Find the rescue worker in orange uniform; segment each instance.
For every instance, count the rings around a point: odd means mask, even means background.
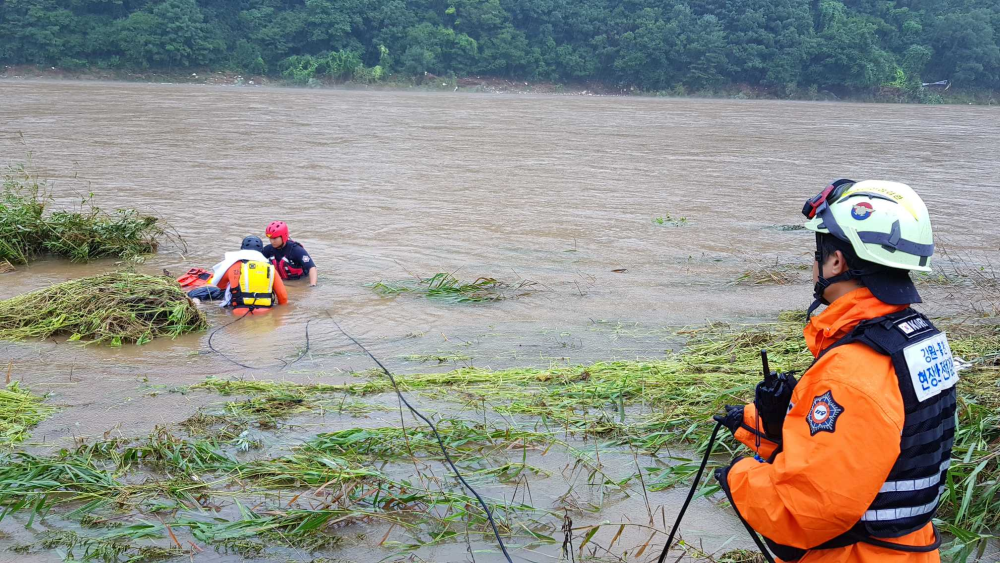
[[[244,239],[239,253],[230,253],[226,256],[232,263],[228,266],[224,263],[216,266],[217,272],[209,282],[214,286],[226,291],[222,306],[231,306],[235,314],[262,313],[268,311],[275,303],[283,305],[288,303],[287,293],[280,276],[275,275],[274,266],[266,260],[262,253],[263,243],[259,237],[249,236]]]
[[[815,361],[797,382],[790,378],[783,416],[758,411],[753,404],[727,408],[726,414],[715,417],[758,455],[754,458],[739,458],[715,474],[736,512],[759,535],[779,560],[806,563],[939,563],[939,535],[931,522],[945,484],[956,426],[956,374],[947,338],[909,304],[921,302],[908,271],[929,271],[933,245],[931,226],[924,202],[907,186],[896,182],[839,180],[806,203],[807,228],[817,233],[814,267],[815,299],[808,316],[822,303],[828,307],[809,321],[803,333]]]

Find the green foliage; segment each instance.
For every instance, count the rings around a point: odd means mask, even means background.
[[[385,74],[384,69],[377,65],[371,68],[365,67],[359,54],[353,51],[336,51],[318,56],[302,55],[297,55],[289,57],[280,62],[278,67],[281,71],[282,77],[294,83],[304,85],[315,85],[320,78],[336,80],[340,81],[353,80],[360,82],[376,82],[384,78]]]
[[[664,216],[658,216],[652,219],[654,224],[662,226],[674,226],[676,227],[688,225],[688,219],[685,217],[674,218],[668,213]]]
[[[3,190],[0,194],[0,262],[6,261],[12,264],[24,264],[41,254],[50,253],[81,262],[108,256],[138,260],[143,254],[155,252],[158,245],[157,238],[165,234],[154,217],[141,216],[135,210],[127,209],[108,214],[92,204],[92,194],[82,200],[79,211],[58,210],[46,215],[45,210],[51,200],[45,190],[45,184],[32,175],[23,165],[8,167],[2,176]]]
[[[966,13],[949,13],[938,18],[934,21],[929,43],[936,53],[929,66],[938,73],[946,73],[958,83],[966,85],[980,84],[994,86],[1000,85],[1000,47],[998,47],[996,30],[991,23],[991,13],[985,9]],[[998,8],[994,7],[992,15],[993,21],[997,21]]]
[[[310,80],[314,79],[318,66],[318,62],[314,57],[307,55],[301,56],[293,56],[283,60],[279,65],[282,77],[298,84],[308,84]]]
[[[806,370],[814,359],[802,340],[803,311],[781,313],[777,322],[744,326],[719,323],[678,332],[689,340],[686,348],[661,360],[604,362],[583,366],[553,366],[547,369],[517,368],[498,371],[473,366],[444,373],[396,375],[400,388],[446,400],[458,396],[466,405],[482,402],[501,415],[531,417],[565,433],[603,438],[605,447],[617,444],[665,457],[663,450],[678,443],[704,444],[711,427],[711,417],[725,405],[752,399],[754,386],[759,379],[760,348],[767,348],[773,365],[785,370]],[[964,561],[989,542],[1000,523],[1000,351],[1000,331],[993,320],[981,323],[939,321],[939,326],[949,334],[953,352],[969,363],[959,382],[958,428],[945,491],[938,512],[939,524],[953,537],[944,548],[944,561]],[[256,397],[304,397],[306,407],[319,412],[330,409],[319,398],[376,395],[392,389],[385,377],[374,376],[368,380],[337,385],[210,379],[194,387],[215,390],[222,394],[249,394]],[[400,445],[397,430],[368,430],[352,429],[319,436],[313,444],[326,455],[340,457],[362,452],[383,460],[407,454],[405,443]],[[648,469],[645,485],[654,491],[689,482],[698,467],[696,460],[672,459],[677,463]],[[458,449],[479,443],[477,439],[464,443],[471,429],[452,424],[445,439]],[[544,444],[549,438],[539,433],[521,434],[520,439]],[[409,445],[415,450],[429,448],[429,438],[424,434]],[[702,491],[718,490],[708,471]]]
[[[259,47],[241,38],[237,43],[232,58],[232,66],[250,74],[265,74],[268,68],[261,55],[261,51]]]
[[[74,13],[61,7],[53,0],[12,0],[4,3],[0,8],[0,37],[4,38],[0,47],[0,59],[39,64],[54,62],[71,54],[75,46],[79,45],[81,29]]]
[[[68,560],[116,562],[173,559],[182,553],[175,538],[183,531],[191,534],[198,543],[257,559],[271,546],[290,547],[308,552],[337,545],[343,541],[337,529],[359,522],[385,522],[412,536],[411,543],[394,547],[404,552],[426,545],[457,542],[468,534],[482,532],[486,519],[471,496],[431,483],[420,467],[412,478],[396,480],[378,469],[386,459],[419,463],[413,454],[437,459],[438,442],[425,432],[379,428],[320,435],[283,455],[242,462],[216,441],[186,441],[161,429],[141,440],[104,440],[46,457],[17,453],[0,458],[0,520],[23,511],[28,525],[52,512],[80,521],[83,527],[72,530],[48,529],[35,544],[19,547],[20,551],[66,549]],[[507,462],[506,452],[547,440],[547,434],[440,421],[443,440],[467,475],[475,472],[480,479],[491,474],[512,481],[530,465]],[[528,528],[547,512],[522,503],[487,500],[494,517],[502,526],[517,518],[517,525],[503,530],[515,537],[543,539]],[[328,488],[341,496],[334,503],[312,503],[303,487],[321,492]],[[201,505],[215,507],[225,502],[236,509],[217,514],[203,509]],[[83,528],[104,527],[99,532]],[[149,542],[169,538],[174,542]]]
[[[395,72],[407,77],[483,75],[515,79],[598,80],[628,89],[699,92],[741,85],[766,87],[779,94],[867,91],[889,86],[912,100],[928,98],[919,82],[948,79],[963,87],[1000,88],[1000,3],[983,1],[723,0],[456,0],[447,2],[388,0],[246,0],[230,3],[207,0],[92,1],[6,0],[0,7],[0,63],[54,65],[73,70],[92,65],[104,68],[179,68],[216,65],[252,74],[274,73],[300,85],[320,80],[378,82]]]
[[[428,298],[455,303],[466,303],[489,302],[516,298],[532,293],[535,283],[525,279],[515,283],[509,283],[488,277],[481,277],[471,282],[463,282],[448,273],[438,273],[429,278],[396,282],[377,282],[369,285],[375,292],[385,296],[394,296],[405,293],[425,294]]]
[[[118,25],[118,42],[124,58],[137,67],[184,67],[207,64],[214,60],[215,53],[224,49],[224,43],[218,37],[213,37],[212,28],[204,22],[202,13],[195,0],[165,0],[152,5],[151,11],[142,10],[134,12]]]
[[[807,78],[822,87],[846,86],[860,88],[869,88],[877,86],[889,79],[893,72],[892,55],[881,48],[876,24],[872,19],[850,13],[845,5],[837,0],[823,0],[820,4],[818,34],[818,45],[806,68]]]
[[[6,389],[0,389],[0,449],[8,448],[24,440],[28,435],[28,430],[52,414],[57,409],[43,403],[43,398],[32,394],[26,390],[21,388],[16,381],[7,385]]]
[[[208,407],[181,424],[187,437],[159,427],[147,436],[106,438],[55,453],[0,453],[0,519],[21,515],[7,525],[26,525],[46,516],[46,528],[18,552],[65,549],[69,560],[145,561],[176,556],[174,537],[190,534],[197,544],[255,559],[277,559],[270,546],[308,551],[331,547],[376,525],[395,526],[404,540],[378,543],[405,556],[409,551],[447,543],[463,550],[467,538],[488,533],[488,525],[473,499],[427,466],[443,461],[437,438],[420,424],[343,425],[330,433],[328,417],[349,399],[372,410],[392,409],[382,395],[392,388],[386,377],[374,370],[356,380],[336,384],[211,377],[191,388],[237,396],[229,404]],[[802,338],[803,311],[781,314],[776,322],[744,326],[719,323],[677,332],[688,340],[683,350],[654,361],[623,361],[498,370],[470,367],[443,373],[397,375],[399,387],[436,403],[439,438],[463,474],[486,491],[543,481],[543,494],[499,501],[486,497],[500,529],[516,545],[558,542],[551,536],[566,513],[552,507],[544,486],[547,470],[529,464],[540,456],[568,457],[571,479],[588,497],[563,495],[559,499],[595,499],[581,506],[599,517],[605,502],[690,483],[699,463],[673,446],[701,451],[721,406],[750,399],[760,377],[759,349],[768,348],[774,368],[803,370],[814,360]],[[949,534],[942,561],[971,561],[1000,526],[1000,397],[998,355],[1000,334],[995,323],[966,321],[940,324],[950,336],[953,351],[970,363],[959,382],[958,428],[942,504],[937,513],[940,527]],[[687,553],[697,561],[757,562],[741,549],[704,557],[692,549]],[[603,527],[605,541],[624,524],[607,521],[577,528],[577,538],[593,538]],[[719,448],[702,480],[701,494],[718,493],[711,469],[732,459]],[[600,458],[635,461],[636,470],[607,475]],[[448,415],[449,408],[467,409],[482,404],[482,414]],[[259,430],[273,436],[276,448],[260,447]],[[638,464],[648,453],[663,462],[642,469]],[[295,415],[296,424],[277,429],[274,421]],[[639,523],[642,537],[649,537],[649,526]],[[317,424],[300,424],[309,415]]]
[[[79,555],[81,561],[91,561],[109,563],[118,563],[122,561],[155,561],[173,559],[184,555],[185,551],[176,547],[163,547],[152,545],[135,546],[130,540],[162,537],[161,529],[152,524],[144,522],[113,531],[102,537],[87,537],[72,531],[50,531],[43,534],[39,543],[40,547],[51,550],[64,549],[68,556],[67,561],[73,561]]]
[[[905,87],[908,82],[906,74],[904,70],[897,67],[895,70],[895,78],[891,81],[886,82],[882,85],[890,87],[901,88]]]

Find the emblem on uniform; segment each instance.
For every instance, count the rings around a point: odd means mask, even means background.
[[[905,335],[907,339],[910,339],[917,335],[933,330],[933,326],[924,318],[919,316],[912,316],[897,322],[895,326]]]
[[[809,425],[811,434],[813,436],[820,432],[824,431],[834,433],[837,419],[844,411],[844,408],[833,399],[831,390],[814,399],[810,410],[807,416],[807,421]]]
[[[303,257],[302,261],[305,263],[311,262],[310,261],[310,257],[307,255]]]
[[[873,206],[867,202],[859,202],[853,206],[851,213],[853,218],[857,220],[864,220],[871,216],[874,211]]]

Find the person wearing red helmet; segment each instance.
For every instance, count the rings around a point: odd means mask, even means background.
[[[273,221],[266,227],[265,234],[270,240],[271,245],[264,248],[263,253],[266,258],[272,262],[281,279],[298,279],[308,274],[309,286],[315,286],[317,282],[318,272],[314,261],[302,245],[290,239],[288,225],[283,221]]]

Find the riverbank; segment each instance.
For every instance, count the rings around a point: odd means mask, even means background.
[[[710,90],[690,90],[680,86],[669,90],[647,91],[594,81],[574,83],[561,83],[476,76],[458,77],[443,77],[430,74],[416,78],[391,75],[382,81],[369,83],[336,80],[327,78],[312,78],[303,83],[277,76],[255,75],[206,68],[175,70],[140,70],[88,68],[72,69],[19,65],[0,68],[0,80],[28,80],[35,79],[214,85],[250,87],[261,86],[284,87],[333,88],[379,91],[406,90],[485,93],[496,94],[546,94],[551,95],[673,97],[757,100],[836,101],[864,103],[951,104],[1000,106],[1000,93],[990,90],[947,89],[940,87],[926,88],[916,92],[907,92],[899,88],[887,87],[869,91],[834,91],[805,88],[772,87],[746,84],[733,84]]]

